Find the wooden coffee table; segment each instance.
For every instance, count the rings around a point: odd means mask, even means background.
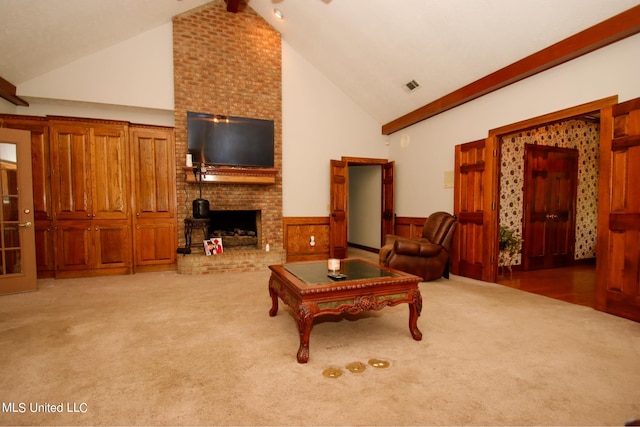
[[[303,262],[269,266],[272,272],[269,282],[269,291],[272,301],[272,306],[268,314],[273,317],[278,313],[278,297],[295,311],[300,335],[300,343],[297,355],[298,363],[306,363],[309,358],[309,339],[314,319],[327,315],[355,314],[370,310],[379,310],[385,307],[405,303],[409,304],[409,329],[413,338],[418,341],[422,339],[422,334],[416,324],[422,308],[422,300],[418,285],[421,280],[419,276],[412,275],[358,259],[341,260],[341,272],[347,276],[344,280],[329,279],[326,261]]]

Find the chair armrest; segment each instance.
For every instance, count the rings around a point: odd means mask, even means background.
[[[379,264],[385,266],[387,266],[389,257],[393,249],[393,244],[389,244],[381,247],[379,251]]]
[[[394,242],[394,247],[393,251],[397,254],[404,255],[426,257],[432,257],[440,253],[443,249],[440,245],[434,244],[424,240],[415,240],[399,239]]]

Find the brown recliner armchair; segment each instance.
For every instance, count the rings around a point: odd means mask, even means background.
[[[380,264],[392,268],[422,277],[424,281],[436,280],[441,277],[449,278],[449,254],[453,238],[457,225],[457,218],[445,212],[437,212],[430,215],[425,222],[421,239],[414,239],[393,235],[386,235],[384,244],[379,253]]]

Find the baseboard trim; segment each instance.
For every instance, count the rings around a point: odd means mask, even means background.
[[[354,243],[348,242],[348,247],[351,247],[369,252],[376,253],[378,253],[380,249],[366,246]]]

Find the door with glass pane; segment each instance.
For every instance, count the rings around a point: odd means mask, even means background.
[[[35,246],[35,229],[34,224],[31,167],[31,145],[30,133],[26,131],[1,128],[0,133],[0,196],[2,203],[2,208],[0,212],[0,294],[33,291],[37,290],[37,280]]]

